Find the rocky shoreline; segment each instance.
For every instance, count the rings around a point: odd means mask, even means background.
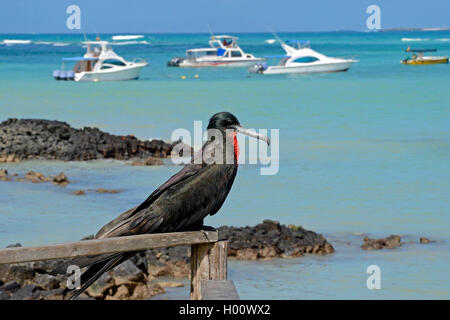
[[[46,160],[79,161],[102,159],[128,160],[134,158],[165,158],[170,156],[173,146],[180,142],[168,143],[161,140],[142,141],[131,135],[123,136],[113,135],[102,131],[97,128],[87,127],[80,129],[73,128],[65,122],[39,119],[9,119],[0,123],[0,162],[14,162],[38,159]],[[157,160],[152,162],[160,164]]]
[[[82,295],[80,299],[103,299],[107,300],[124,299],[147,299],[155,295],[164,293],[164,288],[182,286],[182,283],[175,281],[159,281],[159,277],[185,278],[189,277],[190,269],[190,246],[185,246],[149,250],[140,253],[103,276]],[[266,220],[261,224],[251,227],[233,227],[223,226],[218,229],[220,239],[226,239],[230,242],[228,256],[233,259],[249,260],[298,257],[307,254],[317,254],[322,255],[334,253],[332,245],[321,235],[298,226],[285,226],[276,221]],[[61,300],[66,298],[64,291],[67,285],[66,269],[68,264],[68,260],[55,260],[5,265],[0,265],[0,300],[46,299]],[[92,236],[82,239],[85,240],[92,238]],[[20,246],[19,243],[11,246]]]

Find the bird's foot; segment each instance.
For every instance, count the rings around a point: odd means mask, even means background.
[[[200,230],[204,235],[208,241],[210,240],[208,236],[207,231],[217,231],[214,227],[208,226],[203,225]]]
[[[217,229],[211,226],[209,226],[203,225],[201,228],[202,231],[217,231]]]

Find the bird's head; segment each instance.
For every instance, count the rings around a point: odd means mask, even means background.
[[[215,129],[223,131],[228,130],[232,130],[236,132],[265,141],[270,146],[270,141],[268,137],[245,128],[241,126],[239,121],[236,116],[229,112],[220,112],[215,114],[210,118],[207,129]]]

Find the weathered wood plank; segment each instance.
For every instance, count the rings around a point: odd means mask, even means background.
[[[201,289],[201,280],[227,280],[227,256],[228,242],[224,241],[220,241],[215,243],[197,244],[193,244],[191,247],[191,287],[190,296],[191,300],[199,300],[202,298]]]
[[[194,232],[180,232],[152,234],[120,237],[96,240],[89,240],[77,242],[34,247],[21,247],[2,249],[0,251],[0,264],[4,264],[46,260],[65,258],[72,258],[82,256],[95,255],[109,253],[132,251],[137,251],[155,248],[168,247],[183,245],[210,243],[218,241],[218,231],[196,231]]]
[[[239,300],[239,297],[233,281],[231,280],[201,280],[201,290],[202,300]]]

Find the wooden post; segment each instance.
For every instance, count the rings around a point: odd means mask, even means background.
[[[191,249],[191,277],[190,300],[198,300],[202,299],[201,288],[201,280],[227,280],[227,257],[228,241],[219,241],[215,243],[192,244]]]
[[[232,280],[201,280],[201,290],[202,300],[239,300],[239,296]]]

